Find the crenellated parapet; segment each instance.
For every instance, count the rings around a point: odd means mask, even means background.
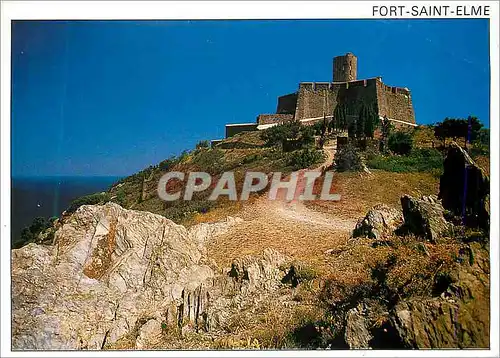
[[[311,123],[325,117],[332,118],[336,107],[340,105],[344,106],[350,115],[356,115],[363,105],[368,105],[382,117],[387,117],[399,125],[416,125],[415,117],[410,90],[405,87],[391,86],[384,84],[380,76],[363,79],[357,79],[357,57],[350,53],[333,58],[333,82],[299,82],[298,91],[278,97],[276,113],[272,114],[261,114],[256,118],[255,129],[263,129],[278,124],[293,120],[298,120],[304,123]],[[245,130],[254,130],[253,124],[243,124],[226,126],[226,135],[232,135],[237,132]]]

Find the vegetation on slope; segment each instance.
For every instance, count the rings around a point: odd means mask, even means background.
[[[486,346],[488,335],[483,325],[489,313],[487,303],[489,293],[473,279],[464,284],[459,278],[477,275],[480,280],[488,277],[481,271],[488,266],[488,239],[486,234],[459,227],[451,230],[439,245],[424,242],[410,235],[392,235],[381,240],[351,239],[344,233],[324,232],[325,228],[311,227],[304,237],[294,236],[293,225],[282,228],[270,219],[269,227],[258,227],[261,236],[236,237],[232,234],[218,238],[218,242],[209,248],[209,256],[219,264],[234,258],[235,254],[259,252],[268,247],[285,250],[287,254],[306,261],[309,265],[296,275],[302,279],[285,291],[291,294],[296,305],[288,306],[267,302],[252,308],[252,314],[236,316],[228,324],[223,335],[209,338],[197,333],[177,338],[167,348],[186,348],[191,344],[197,348],[345,348],[346,317],[349,309],[370,306],[367,317],[370,324],[370,333],[374,336],[371,348],[409,348],[395,336],[389,313],[404,300],[437,299],[457,288],[472,289],[475,296],[459,303],[461,319],[476,323],[469,328],[473,338],[463,336],[462,347]],[[200,143],[195,150],[173,157],[118,182],[102,197],[82,198],[72,206],[97,200],[112,200],[128,208],[151,211],[168,217],[177,222],[188,224],[196,217],[205,216],[212,220],[220,209],[225,217],[228,208],[240,209],[237,204],[224,201],[212,202],[206,199],[211,190],[195,195],[195,201],[164,203],[156,195],[157,180],[168,171],[206,171],[217,177],[224,171],[234,169],[239,187],[246,170],[287,172],[310,166],[323,159],[308,139],[307,131],[292,127],[279,127],[263,133],[249,132],[231,138],[214,148],[209,148],[206,143]],[[336,163],[344,163],[348,159],[345,153],[356,154],[344,171],[335,175],[334,190],[343,196],[340,202],[311,202],[306,205],[319,211],[350,219],[362,217],[370,207],[381,202],[397,207],[403,194],[418,196],[438,193],[438,174],[442,171],[443,149],[429,126],[401,134],[388,134],[388,150],[379,152],[355,148],[352,142],[337,153]],[[437,319],[438,334],[452,330],[443,313]],[[487,153],[484,140],[477,140],[468,147],[477,148],[480,153]],[[351,172],[361,169],[361,160],[365,160],[372,174]],[[289,141],[298,145],[289,147]],[[321,188],[318,182],[315,193]]]
[[[425,148],[421,149],[414,149],[406,155],[376,155],[368,158],[367,164],[369,168],[385,170],[385,171],[401,173],[410,172],[429,172],[438,176],[442,173],[443,163],[443,155],[438,150],[430,148]]]
[[[299,149],[288,152],[283,151],[280,145],[282,141],[274,141],[266,146],[241,149],[242,146],[247,146],[253,142],[258,142],[255,132],[246,132],[224,141],[214,148],[209,148],[205,145],[198,145],[196,149],[168,159],[155,166],[150,167],[138,173],[123,179],[109,190],[110,200],[116,202],[126,208],[148,211],[162,215],[178,223],[188,224],[196,214],[207,214],[210,210],[226,206],[231,207],[235,203],[230,203],[226,196],[216,201],[207,200],[221,174],[228,171],[234,171],[237,191],[240,192],[246,171],[257,171],[267,173],[275,171],[279,171],[285,174],[298,169],[312,165],[324,159],[322,153],[307,145],[301,145]],[[206,172],[213,176],[212,184],[207,190],[194,194],[192,201],[179,200],[171,202],[164,202],[157,195],[158,179],[168,171],[179,171],[187,174],[191,172]],[[271,130],[262,132],[261,136],[267,135]],[[301,141],[303,137],[295,138],[291,139]],[[308,137],[306,143],[311,144]],[[303,129],[299,126],[299,132]],[[222,149],[227,147],[231,149]]]

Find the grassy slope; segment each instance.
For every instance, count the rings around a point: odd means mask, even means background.
[[[252,215],[243,225],[248,225],[248,232],[242,229],[240,237],[230,233],[209,245],[209,253],[220,265],[227,265],[233,258],[260,251],[264,247],[273,247],[311,265],[321,275],[309,283],[300,285],[292,291],[293,300],[301,304],[294,307],[275,306],[270,302],[271,307],[256,307],[252,314],[235,317],[235,325],[227,328],[226,334],[214,340],[202,341],[208,337],[201,335],[187,336],[169,346],[165,341],[161,348],[188,348],[191,344],[195,348],[264,348],[303,347],[309,344],[318,344],[312,338],[305,342],[300,330],[313,322],[316,327],[328,314],[330,303],[342,300],[359,287],[373,284],[373,268],[388,261],[388,257],[396,257],[396,264],[389,273],[386,284],[404,297],[415,295],[428,295],[438,271],[448,270],[453,261],[461,243],[452,237],[437,245],[425,243],[426,253],[422,251],[422,245],[413,237],[389,237],[390,245],[373,246],[373,240],[361,239],[353,241],[344,233],[336,233],[317,227],[304,227],[303,237],[294,236],[296,222],[278,224],[270,218],[268,224],[255,228],[261,234],[251,233]],[[306,206],[330,215],[355,220],[365,215],[368,209],[378,203],[384,203],[400,209],[400,198],[404,193],[416,196],[438,194],[439,178],[431,173],[397,173],[373,169],[372,174],[360,173],[337,173],[334,178],[334,191],[342,195],[341,202],[309,202]],[[159,168],[155,167],[125,179],[113,186],[110,192],[111,198],[128,208],[155,212],[187,225],[218,220],[228,215],[240,215],[252,204],[223,200],[213,204],[208,203],[202,195],[193,203],[177,202],[169,206],[159,200],[156,193],[158,180],[167,170]],[[241,175],[247,170],[290,172],[291,168],[286,166],[286,157],[279,151],[263,147],[257,132],[248,132],[227,140],[222,145],[223,149],[206,149],[193,152],[185,156],[168,170],[190,171],[211,171],[215,174],[227,170],[236,170],[241,185]],[[428,130],[417,133],[415,140],[418,147],[432,147],[433,137]],[[382,323],[388,318],[382,315],[378,319]],[[481,164],[490,163],[487,157]],[[474,301],[476,305],[481,305],[483,301]],[[321,334],[314,331],[315,339]],[[142,198],[144,178],[146,179]],[[334,250],[327,254],[326,249]]]
[[[201,171],[211,173],[214,177],[213,183],[224,171],[235,171],[236,186],[240,188],[246,171],[254,171],[269,172],[276,171],[289,172],[293,169],[287,165],[287,155],[274,148],[265,148],[257,132],[246,132],[223,141],[221,145],[213,149],[208,148],[196,150],[184,155],[172,166],[167,169],[160,166],[152,167],[124,179],[112,187],[109,192],[111,199],[126,208],[153,212],[164,216],[176,222],[189,225],[196,222],[216,220],[237,211],[242,205],[237,202],[230,202],[224,197],[214,202],[206,200],[215,184],[201,194],[195,194],[192,201],[186,201],[180,200],[168,203],[163,202],[157,195],[157,185],[160,177],[168,171],[181,171],[187,174],[193,171]]]

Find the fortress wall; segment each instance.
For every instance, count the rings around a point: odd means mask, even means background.
[[[247,131],[256,131],[257,129],[257,124],[251,123],[246,123],[244,124],[234,124],[226,125],[225,128],[225,138],[228,138],[233,136],[239,133]]]
[[[338,95],[339,99],[339,103],[346,103],[348,110],[348,114],[356,115],[359,114],[360,107],[363,102],[367,105],[376,107],[377,103],[377,90],[376,79],[365,79],[367,80],[362,80],[348,83],[347,86],[342,86],[340,90]]]
[[[279,114],[260,114],[257,118],[257,124],[260,125],[266,124],[281,123],[293,120],[295,115],[291,114],[281,114],[277,113]]]
[[[388,86],[381,81],[377,81],[377,94],[379,109],[379,115],[382,116],[412,123],[415,123],[415,116],[411,98],[411,94],[408,89]]]
[[[317,117],[321,117],[325,113],[330,116],[337,103],[337,97],[340,86],[329,83],[300,83],[299,89],[295,119],[303,119]]]
[[[325,113],[328,115],[332,115],[338,103],[345,103],[349,106],[349,111],[356,114],[361,103],[363,102],[371,105],[375,105],[377,100],[377,90],[376,79],[358,80],[357,81],[340,83],[300,83],[295,119],[302,119],[320,117]]]
[[[276,113],[281,114],[294,114],[296,109],[298,93],[292,93],[290,94],[285,95],[278,97],[278,100],[277,109]]]

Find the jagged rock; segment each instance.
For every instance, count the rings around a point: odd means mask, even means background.
[[[370,209],[364,218],[359,220],[353,232],[353,237],[366,236],[370,238],[377,239],[381,238],[385,234],[393,231],[402,223],[402,215],[400,211],[393,208],[391,208],[384,204],[379,204]]]
[[[484,348],[489,346],[488,322],[481,321],[477,321],[474,313],[464,308],[464,304],[447,301],[440,298],[435,298],[431,299],[415,299],[402,302],[396,306],[392,321],[400,337],[406,346],[410,348]]]
[[[234,260],[229,270],[214,279],[214,286],[210,293],[215,298],[211,300],[206,312],[206,326],[208,331],[213,331],[225,326],[226,322],[230,319],[231,315],[240,314],[244,307],[255,307],[257,303],[263,301],[271,295],[278,289],[283,286],[282,282],[283,278],[288,270],[286,264],[292,260],[273,249],[265,249],[262,255],[255,256],[251,255],[240,258]]]
[[[370,342],[373,338],[368,328],[369,324],[368,320],[365,314],[365,309],[363,304],[359,304],[358,306],[349,310],[346,315],[346,324],[344,338],[346,342],[350,349],[370,349]]]
[[[83,205],[74,214],[67,216],[55,235],[55,246],[45,246],[30,244],[12,251],[12,344],[14,349],[100,349],[113,343],[126,335],[144,318],[154,318],[161,322],[181,326],[190,322],[196,325],[204,325],[203,315],[208,299],[206,288],[212,285],[215,274],[211,267],[203,265],[201,243],[210,240],[211,235],[235,225],[239,220],[231,220],[217,224],[213,227],[203,226],[189,230],[161,216],[146,212],[126,210],[116,204],[108,203],[104,205]]]
[[[265,249],[262,257],[250,256],[246,256],[242,258],[235,259],[232,264],[231,269],[228,274],[239,286],[238,290],[251,292],[261,288],[270,289],[278,284],[283,277],[283,272],[279,267],[288,260],[285,256],[274,250],[270,249]]]
[[[468,256],[473,256],[474,260],[465,260],[461,263],[457,263],[449,272],[450,277],[447,287],[442,287],[440,291],[434,292],[437,297],[415,297],[402,301],[396,305],[391,314],[391,322],[405,346],[409,348],[487,348],[489,344],[489,321],[490,317],[489,302],[489,264],[488,253],[477,244],[467,246]]]
[[[245,257],[234,261],[232,268],[221,273],[205,255],[205,243],[242,220],[234,217],[214,224],[201,224],[188,229],[161,216],[146,212],[127,210],[114,203],[102,205],[83,205],[74,213],[64,218],[55,234],[55,246],[30,244],[12,252],[12,331],[13,349],[93,349],[112,348],[116,346],[141,349],[161,346],[162,333],[183,335],[190,331],[207,331],[220,329],[232,316],[240,314],[242,310],[271,297],[274,291],[283,286],[281,282],[286,270],[284,263],[290,260],[276,251],[267,248],[262,255]]]
[[[410,232],[427,240],[433,243],[437,242],[441,234],[448,229],[448,224],[444,217],[444,209],[435,196],[423,197],[419,200],[408,195],[401,196],[401,203],[403,211],[404,221],[404,226]]]
[[[49,245],[53,243],[54,236],[55,232],[56,231],[54,227],[49,227],[49,228],[41,232],[40,233],[37,238],[36,237],[35,243],[40,244]]]
[[[443,207],[458,216],[465,216],[463,220],[467,226],[476,227],[478,226],[484,229],[489,229],[489,179],[485,172],[481,169],[459,145],[453,142],[450,146],[444,161],[444,171],[440,179],[440,187],[439,196],[442,200]]]
[[[139,334],[136,340],[136,349],[144,349],[153,346],[158,343],[161,338],[162,331],[162,327],[161,323],[154,319],[149,319],[139,330]]]
[[[190,228],[189,233],[190,237],[198,243],[198,248],[204,253],[206,253],[205,246],[206,241],[210,238],[218,235],[223,232],[227,230],[227,228],[240,223],[243,221],[241,218],[234,218],[229,216],[222,221],[215,223],[201,223]]]

